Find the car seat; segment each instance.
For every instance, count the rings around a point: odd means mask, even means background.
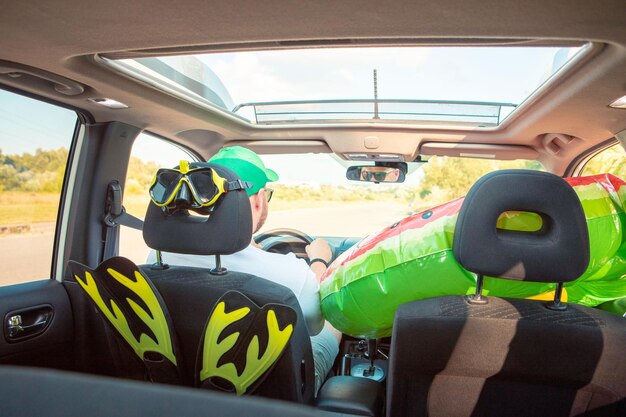
[[[107,260],[94,270],[70,261],[72,274],[108,320],[108,333],[114,333],[123,346],[114,352],[120,376],[131,376],[144,373],[144,379],[224,390],[310,404],[314,395],[314,375],[311,345],[304,318],[295,295],[285,287],[252,275],[227,270],[220,267],[219,256],[234,253],[250,245],[252,228],[250,202],[244,190],[229,192],[223,195],[209,216],[192,215],[184,209],[170,214],[150,202],[143,228],[144,238],[148,246],[158,251],[216,256],[218,267],[212,270],[166,264],[167,258],[154,265],[135,266],[128,260],[118,257]],[[171,346],[160,351],[150,344],[150,350],[140,346],[140,338],[168,342]],[[218,165],[208,165],[229,181],[237,181],[238,177],[231,171]],[[137,297],[128,296],[127,287],[141,283],[145,295],[151,291],[153,295]],[[121,276],[128,278],[126,288],[121,288],[115,281]],[[119,324],[121,315],[129,325]],[[285,348],[275,344],[275,340],[281,340]],[[151,320],[161,323],[146,327]],[[124,327],[127,336],[118,327]],[[212,366],[213,373],[206,371]]]
[[[559,177],[548,173],[522,170],[505,170],[485,175],[471,188],[462,206],[454,235],[453,253],[463,267],[477,275],[476,294],[438,297],[411,302],[397,309],[393,328],[388,385],[387,415],[456,416],[626,416],[626,321],[607,312],[562,302],[563,284],[577,279],[586,269],[589,261],[588,232],[581,203],[569,185]],[[496,278],[515,279],[509,285],[529,285],[523,281],[557,283],[552,301],[499,298],[482,294],[483,275],[486,288],[505,284]],[[532,212],[541,215],[542,227],[537,232],[526,232],[496,229],[496,223],[500,214],[512,210]]]

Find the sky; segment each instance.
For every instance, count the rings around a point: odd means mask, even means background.
[[[34,153],[38,147],[45,150],[56,149],[63,147],[69,148],[77,119],[76,112],[55,106],[2,90],[0,90],[0,148],[3,154],[9,154]]]
[[[554,57],[560,48],[540,48],[536,47],[496,48],[459,47],[451,48],[404,47],[380,48],[342,48],[260,51],[256,52],[204,54],[198,56],[223,82],[235,103],[298,100],[345,99],[373,99],[373,68],[378,71],[378,93],[380,99],[407,99],[481,101],[502,102],[518,104],[533,91],[553,72]]]
[[[552,73],[558,48],[408,48],[341,48],[208,54],[199,57],[223,82],[235,103],[267,101],[373,98],[372,70],[377,68],[379,99],[468,100],[520,103]],[[77,116],[71,111],[0,90],[0,148],[4,154],[33,153],[37,148],[52,149],[69,146]],[[318,157],[266,157],[268,164],[286,179],[301,181],[324,178],[334,182],[340,172],[345,173],[345,169],[326,154]],[[157,162],[163,166],[175,166],[185,153],[173,151],[171,146],[142,135],[133,149],[133,154],[143,159]],[[310,160],[312,165],[311,169],[302,169]]]

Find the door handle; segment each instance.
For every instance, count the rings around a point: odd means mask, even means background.
[[[31,335],[42,329],[47,326],[47,321],[45,318],[35,323],[28,325],[23,325],[21,315],[17,315],[9,317],[9,323],[8,327],[9,331],[9,338],[15,338],[21,336],[26,336]]]
[[[5,337],[12,342],[30,338],[42,333],[48,328],[53,316],[53,311],[52,307],[48,305],[44,305],[18,311],[11,312],[5,316]]]

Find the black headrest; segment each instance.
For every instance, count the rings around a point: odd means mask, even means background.
[[[250,245],[252,234],[252,219],[250,202],[245,190],[237,190],[228,192],[221,196],[210,216],[191,215],[185,210],[178,211],[171,215],[167,214],[151,201],[147,211],[143,229],[143,236],[146,243],[149,247],[161,251],[200,255],[228,255],[239,251]],[[204,163],[189,164],[192,168],[200,166],[213,168],[221,176],[230,181],[240,179],[234,172],[220,165]]]
[[[502,170],[485,175],[474,184],[465,198],[459,214],[454,235],[453,252],[456,259],[463,267],[472,272],[486,276],[538,282],[566,282],[574,280],[583,274],[589,263],[589,239],[586,221],[580,200],[570,185],[561,178],[549,173],[524,170]],[[496,224],[499,216],[506,211],[534,212],[541,216],[542,228],[535,232],[525,232],[497,229]]]

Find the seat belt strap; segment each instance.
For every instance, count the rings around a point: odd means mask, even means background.
[[[104,225],[103,236],[103,246],[102,261],[110,258],[116,256],[118,251],[119,231],[119,225],[123,225],[141,231],[143,228],[143,221],[140,219],[127,213],[122,204],[122,192],[120,184],[116,179],[109,183],[107,191],[107,196],[105,208],[105,214],[103,220]]]
[[[121,225],[132,228],[137,230],[142,231],[144,222],[140,219],[132,215],[127,213],[122,206],[122,213],[116,217],[112,217],[108,218],[105,215],[105,224],[109,227],[113,228]]]

